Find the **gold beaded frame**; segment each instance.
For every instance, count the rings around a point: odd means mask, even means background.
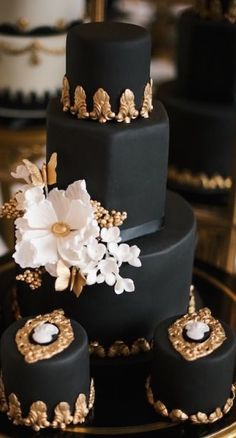
[[[67,401],[58,403],[54,410],[53,420],[50,422],[48,418],[47,405],[42,401],[37,401],[32,403],[27,417],[23,417],[21,406],[21,404],[16,394],[11,393],[7,399],[5,393],[4,386],[2,377],[0,377],[0,412],[6,413],[9,419],[16,425],[26,426],[30,427],[37,432],[45,428],[50,427],[64,430],[68,424],[73,424],[84,423],[89,412],[93,407],[95,399],[95,389],[93,380],[91,380],[90,391],[88,401],[85,394],[79,394],[74,405],[74,412],[71,411],[71,408]]]
[[[217,407],[214,412],[210,413],[208,415],[202,412],[199,412],[195,414],[189,415],[184,412],[180,409],[174,409],[169,411],[165,404],[159,400],[154,400],[153,393],[150,384],[150,376],[146,382],[146,393],[148,402],[152,405],[155,411],[162,416],[170,418],[174,422],[181,422],[189,420],[191,422],[195,424],[204,424],[213,423],[219,420],[226,414],[229,412],[233,405],[236,393],[236,384],[232,384],[231,391],[231,395],[226,401],[225,405],[221,408]]]
[[[55,355],[67,349],[74,339],[74,333],[69,319],[65,318],[63,310],[56,310],[51,313],[43,315],[44,316],[40,315],[33,319],[29,319],[23,327],[17,331],[15,339],[19,351],[24,357],[26,362],[30,363],[34,363],[42,360],[49,359]],[[48,345],[44,345],[34,344],[30,342],[30,335],[35,328],[44,323],[48,323],[48,322],[58,327],[59,331],[59,335],[55,341]]]
[[[99,88],[93,95],[93,108],[91,112],[87,108],[87,102],[86,93],[82,86],[78,85],[75,90],[73,103],[71,102],[70,93],[70,85],[68,79],[65,74],[63,80],[61,100],[64,113],[69,111],[79,119],[90,119],[99,121],[101,123],[105,123],[110,120],[115,120],[118,122],[130,123],[134,119],[140,116],[147,119],[153,109],[152,99],[153,89],[153,83],[152,78],[146,85],[144,89],[142,105],[140,109],[137,109],[135,103],[135,96],[131,89],[125,89],[120,98],[119,110],[117,114],[112,110],[110,102],[110,96],[103,88]]]
[[[194,361],[202,357],[209,355],[214,351],[221,346],[226,339],[225,331],[219,321],[212,317],[211,312],[208,308],[203,308],[198,311],[191,314],[187,314],[173,323],[168,329],[169,339],[173,347],[185,360],[190,361]],[[210,334],[209,338],[199,344],[193,341],[186,341],[183,336],[183,331],[187,323],[194,321],[200,321],[208,325],[210,329]]]

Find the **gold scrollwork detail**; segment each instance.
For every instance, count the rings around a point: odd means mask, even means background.
[[[8,408],[7,400],[6,399],[4,385],[2,377],[2,375],[0,375],[0,412],[7,412]]]
[[[170,166],[168,170],[168,179],[173,183],[185,186],[192,188],[201,188],[205,190],[229,190],[232,186],[232,181],[230,177],[223,177],[217,173],[211,177],[208,176],[204,173],[197,173],[195,174],[189,170],[179,170],[174,166]]]
[[[85,394],[79,394],[75,403],[73,414],[71,411],[70,405],[66,402],[61,402],[54,408],[54,419],[50,422],[48,418],[47,405],[42,401],[33,402],[30,407],[28,416],[24,418],[22,413],[21,404],[14,392],[9,395],[8,402],[6,400],[2,378],[0,380],[0,401],[4,398],[4,410],[0,403],[0,412],[7,412],[7,415],[14,425],[18,425],[27,426],[38,432],[40,430],[48,427],[57,428],[64,430],[67,425],[72,424],[76,424],[84,422],[89,412],[93,407],[95,399],[95,389],[93,380],[91,380],[89,398],[88,403]]]
[[[119,111],[116,117],[116,121],[121,122],[130,123],[132,119],[136,119],[139,115],[139,111],[135,108],[135,98],[134,94],[130,89],[126,89],[122,94],[122,95],[120,99],[120,106]]]
[[[96,92],[93,97],[93,110],[94,111],[90,112],[90,116],[93,120],[97,120],[101,123],[105,123],[106,121],[111,120],[115,117],[115,113],[111,110],[110,98],[108,94],[104,89],[100,88],[96,91]]]
[[[208,308],[204,308],[196,312],[191,314],[187,314],[173,323],[168,329],[169,339],[174,348],[184,359],[189,361],[193,361],[206,356],[210,354],[222,345],[226,338],[225,332],[220,322],[212,317],[211,312]],[[192,322],[196,322],[200,321],[208,325],[210,329],[210,336],[206,340],[201,343],[197,343],[193,341],[186,341],[183,336],[183,332],[185,327],[187,323]]]
[[[143,118],[148,118],[150,113],[153,109],[152,99],[153,91],[153,81],[154,80],[150,79],[150,83],[147,83],[145,87],[144,94],[144,98],[140,114]]]
[[[61,56],[65,54],[65,49],[63,48],[50,48],[45,46],[37,40],[31,43],[27,44],[27,45],[20,48],[12,46],[11,44],[4,42],[0,42],[0,54],[3,54],[15,56],[22,55],[26,53],[30,53],[30,59],[29,57],[30,62],[32,65],[36,65],[40,64],[41,60],[39,54],[42,53],[55,56]]]
[[[204,424],[213,423],[219,420],[226,414],[229,412],[233,405],[236,393],[236,384],[232,384],[231,389],[231,397],[228,398],[225,404],[222,409],[218,407],[210,414],[206,414],[201,412],[195,413],[197,414],[188,415],[180,409],[174,409],[169,411],[165,404],[159,400],[155,401],[153,393],[150,384],[150,376],[146,382],[146,393],[148,402],[152,405],[157,413],[165,417],[169,418],[174,422],[181,422],[189,420],[191,422],[197,424]]]
[[[74,95],[74,101],[72,106],[71,104],[70,91],[70,87],[68,79],[65,74],[63,79],[61,97],[61,102],[63,107],[63,111],[69,111],[80,119],[90,118],[93,120],[97,120],[101,123],[105,123],[109,120],[113,120],[114,119],[120,122],[130,123],[132,119],[136,119],[139,115],[144,118],[148,118],[150,113],[153,109],[152,99],[153,89],[153,83],[152,78],[145,86],[142,105],[140,111],[135,108],[135,96],[131,89],[125,89],[120,98],[120,103],[119,110],[117,115],[112,111],[109,94],[102,88],[99,88],[95,93],[93,97],[93,110],[88,113],[87,106],[86,93],[82,86],[78,85],[75,90]]]
[[[130,348],[126,343],[120,340],[115,341],[107,350],[101,345],[96,341],[90,342],[89,346],[90,348],[90,354],[102,358],[108,357],[109,358],[123,357],[127,357],[135,355],[142,353],[146,353],[150,351],[152,347],[151,343],[144,338],[140,338],[133,342]]]
[[[72,327],[69,319],[65,318],[63,310],[56,310],[51,313],[43,315],[44,316],[40,315],[33,319],[28,320],[24,326],[16,332],[16,342],[19,352],[25,357],[25,361],[29,363],[34,363],[40,360],[48,359],[57,354],[65,350],[71,344],[74,339],[74,335]],[[59,335],[55,341],[48,345],[44,345],[34,344],[30,342],[30,336],[33,330],[38,326],[44,323],[49,323],[53,324],[58,327],[59,331]]]
[[[85,91],[84,91],[83,87],[79,86],[77,86],[75,90],[74,99],[74,104],[70,109],[70,110],[73,115],[77,115],[77,118],[80,119],[85,119],[89,117],[89,114],[87,110],[86,95]]]

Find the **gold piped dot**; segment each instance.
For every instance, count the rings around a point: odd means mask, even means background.
[[[70,234],[70,229],[69,225],[63,222],[56,222],[58,223],[54,223],[51,228],[52,233],[59,237],[64,237]]]

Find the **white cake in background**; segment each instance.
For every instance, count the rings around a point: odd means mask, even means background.
[[[0,84],[0,116],[11,116],[8,111],[13,111],[15,116],[15,110],[21,110],[19,117],[24,117],[22,110],[26,110],[29,117],[28,109],[34,111],[31,117],[35,117],[35,110],[41,110],[45,111],[49,97],[55,96],[61,89],[61,83],[65,70],[65,53],[66,37],[68,29],[73,23],[84,20],[86,11],[86,0],[0,0],[0,73],[1,77]]]
[[[1,91],[9,91],[9,97],[14,100],[17,94],[21,93],[23,101],[29,101],[31,94],[35,93],[36,98],[40,100],[44,97],[45,93],[54,94],[61,88],[61,79],[65,70],[65,49],[66,33],[54,35],[37,37],[25,36],[0,35],[2,53],[0,59],[0,66],[1,76],[0,87]]]
[[[12,26],[22,31],[26,31],[27,32],[40,27],[47,27],[60,28],[67,27],[71,22],[84,19],[86,7],[86,0],[0,0],[0,20],[1,24]]]

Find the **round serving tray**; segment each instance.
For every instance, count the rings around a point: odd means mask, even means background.
[[[224,418],[217,422],[209,425],[194,425],[187,423],[173,423],[157,415],[146,400],[144,387],[146,378],[149,372],[150,357],[141,358],[118,359],[114,363],[114,359],[98,360],[92,362],[92,373],[95,379],[96,397],[95,406],[88,419],[87,424],[69,427],[64,432],[48,429],[37,433],[25,428],[13,426],[4,414],[0,414],[0,438],[25,438],[29,437],[70,438],[75,436],[88,437],[98,436],[103,437],[119,436],[126,437],[184,438],[188,437],[195,438],[236,438],[236,405]],[[196,262],[194,272],[193,281],[196,291],[197,307],[204,305],[210,307],[214,316],[223,319],[235,327],[235,321],[234,317],[236,301],[236,279],[214,268],[208,266],[200,262]],[[4,308],[8,293],[14,283],[14,265],[9,255],[2,259],[0,265],[0,302]]]

